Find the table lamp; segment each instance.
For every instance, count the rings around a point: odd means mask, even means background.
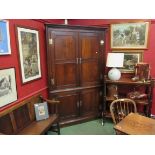
[[[115,80],[113,81],[118,80],[121,78],[121,74],[120,70],[119,70],[115,67],[123,67],[124,57],[124,53],[108,53],[106,66],[109,67],[113,67],[108,73],[108,78],[111,80]]]

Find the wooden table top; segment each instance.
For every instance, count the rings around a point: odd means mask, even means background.
[[[115,129],[124,133],[131,135],[155,135],[155,120],[138,114],[136,113],[129,113],[131,114],[127,115],[124,119],[114,126]]]

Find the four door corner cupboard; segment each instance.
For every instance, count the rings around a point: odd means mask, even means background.
[[[48,78],[49,98],[57,97],[60,101],[59,108],[60,124],[63,125],[70,123],[74,123],[94,118],[99,116],[99,112],[102,105],[102,95],[104,79],[104,68],[105,64],[104,60],[105,46],[105,34],[106,28],[98,27],[85,27],[79,26],[57,25],[53,25],[47,24],[46,27],[47,58],[48,74]]]

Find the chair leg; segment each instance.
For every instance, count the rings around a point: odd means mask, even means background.
[[[146,116],[148,116],[148,108],[145,104],[143,108],[144,114]]]
[[[60,134],[60,127],[59,122],[55,122],[57,123],[53,124],[49,130],[49,131],[56,132],[59,136]]]
[[[57,123],[57,130],[59,136],[60,134],[60,126],[58,121]]]
[[[45,133],[44,135],[48,135],[48,131],[46,132]]]
[[[148,108],[148,117],[151,117],[151,105],[149,105]]]
[[[105,123],[105,116],[103,111],[101,115],[102,117],[102,123],[101,123],[103,127]]]

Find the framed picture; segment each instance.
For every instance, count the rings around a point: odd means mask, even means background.
[[[150,65],[147,63],[146,63],[140,62],[142,63],[137,63],[135,67],[135,77],[139,78],[138,79],[138,80],[143,81],[148,81],[146,80],[150,79]]]
[[[15,75],[15,70],[14,68],[10,68],[8,69],[1,69],[0,72],[0,107],[4,106],[8,104],[17,100],[17,95]]]
[[[148,36],[149,26],[149,22],[140,22],[136,23],[112,24],[111,25],[111,48],[114,49],[146,49],[148,44]]]
[[[21,72],[22,78],[22,82],[25,83],[36,79],[41,78],[41,74],[40,57],[39,40],[39,35],[37,30],[27,28],[17,27],[18,43],[20,59]]]
[[[11,54],[10,42],[9,27],[9,22],[5,20],[0,20],[0,55],[6,55]]]
[[[44,103],[40,103],[34,104],[35,111],[36,117],[36,119],[37,121],[45,119],[47,119],[49,116],[47,104],[47,102],[42,102]]]
[[[135,71],[135,65],[138,63],[143,61],[143,51],[141,50],[142,51],[137,51],[135,50],[131,52],[132,51],[126,50],[121,51],[123,50],[119,51],[121,50],[117,51],[111,51],[114,52],[124,53],[124,59],[123,68],[120,68],[120,71],[123,73],[134,73]]]

